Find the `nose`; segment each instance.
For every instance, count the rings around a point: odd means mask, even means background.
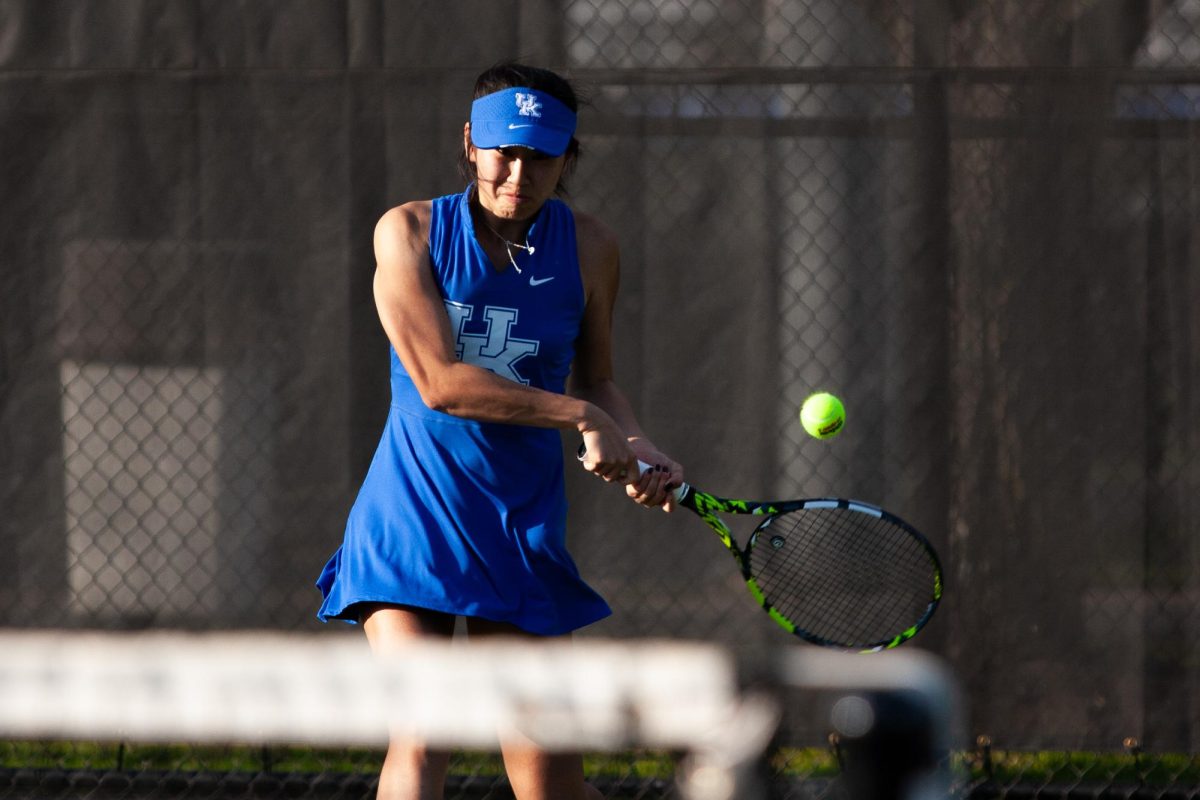
[[[511,182],[520,185],[527,182],[529,167],[528,163],[525,157],[521,156],[516,156],[511,161],[509,165],[509,177]]]

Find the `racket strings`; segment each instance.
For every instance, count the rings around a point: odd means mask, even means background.
[[[935,569],[924,543],[888,519],[841,507],[828,509],[808,509],[779,516],[757,532],[750,548],[751,571],[769,604],[799,628],[823,640],[855,647],[868,647],[892,639],[923,619],[935,595]]]

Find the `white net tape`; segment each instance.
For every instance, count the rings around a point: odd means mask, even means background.
[[[636,646],[612,642],[530,644],[522,641],[495,641],[467,644],[432,642],[415,644],[391,658],[374,657],[360,638],[337,635],[313,637],[261,633],[210,635],[150,634],[121,635],[28,633],[0,636],[0,730],[7,736],[148,740],[284,742],[367,744],[385,743],[389,728],[418,735],[432,742],[468,747],[494,745],[499,731],[515,730],[548,747],[611,749],[636,743],[657,747],[689,747],[731,721],[738,707],[734,669],[728,657],[715,647],[677,643]]]
[[[0,635],[0,739],[52,739],[125,742],[274,743],[383,746],[391,733],[421,738],[438,747],[493,750],[502,738],[519,736],[549,750],[614,751],[642,747],[689,753],[679,777],[680,795],[691,800],[751,800],[763,792],[754,768],[767,750],[782,717],[783,690],[903,690],[919,696],[945,748],[954,726],[953,684],[937,662],[918,651],[862,656],[803,647],[784,649],[773,658],[760,689],[741,687],[738,664],[727,649],[698,642],[580,640],[570,641],[488,640],[476,642],[422,641],[386,658],[373,655],[360,635],[295,635],[262,632],[233,634],[13,632]],[[861,723],[865,702],[842,704],[850,723]]]

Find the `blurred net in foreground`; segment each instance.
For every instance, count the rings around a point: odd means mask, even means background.
[[[369,797],[389,731],[422,737],[437,746],[483,754],[497,751],[500,738],[517,736],[550,750],[576,750],[626,760],[630,775],[618,785],[599,786],[607,797],[678,797],[684,800],[754,800],[774,796],[765,761],[796,691],[832,692],[825,711],[848,753],[841,789],[856,798],[945,797],[950,787],[946,773],[955,713],[951,683],[938,665],[917,651],[868,657],[803,648],[778,651],[767,663],[741,664],[720,646],[684,642],[579,640],[572,642],[489,641],[416,643],[395,658],[373,658],[359,636],[302,636],[283,634],[108,634],[16,633],[0,635],[0,797]],[[500,768],[482,755],[456,760],[447,797],[511,797],[503,780],[485,777]],[[669,762],[672,773],[655,780],[637,780],[639,758]],[[79,763],[106,747],[112,762],[102,770]],[[146,767],[152,748],[159,763]]]

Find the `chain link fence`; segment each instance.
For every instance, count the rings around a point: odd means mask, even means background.
[[[1195,791],[1200,784],[1200,390],[1200,207],[1200,5],[1193,0],[1145,3],[589,0],[452,3],[72,3],[0,2],[0,502],[0,541],[9,569],[0,589],[0,625],[15,627],[319,629],[314,578],[336,543],[387,412],[386,345],[371,304],[371,226],[390,205],[458,190],[454,164],[474,74],[510,55],[566,70],[589,98],[580,123],[584,155],[569,182],[572,202],[605,218],[622,240],[622,298],[615,323],[618,376],[647,431],[701,485],[731,496],[850,495],[894,509],[930,535],[947,565],[947,601],[918,643],[946,657],[961,677],[977,744],[963,754],[964,785],[984,797],[1031,791]],[[749,600],[726,555],[687,520],[647,514],[571,471],[572,545],[582,571],[616,611],[584,635],[697,637],[770,648],[781,636]],[[185,754],[158,761],[82,748],[59,762],[113,776],[167,771],[280,777],[282,757],[253,753],[250,764]],[[831,443],[806,439],[795,418],[801,399],[816,388],[834,390],[848,402],[847,430]],[[5,744],[0,797],[26,797],[16,772],[48,757]],[[824,731],[799,724],[793,744],[833,760]],[[825,766],[804,767],[808,790],[820,792]],[[659,796],[652,776],[627,796]]]

